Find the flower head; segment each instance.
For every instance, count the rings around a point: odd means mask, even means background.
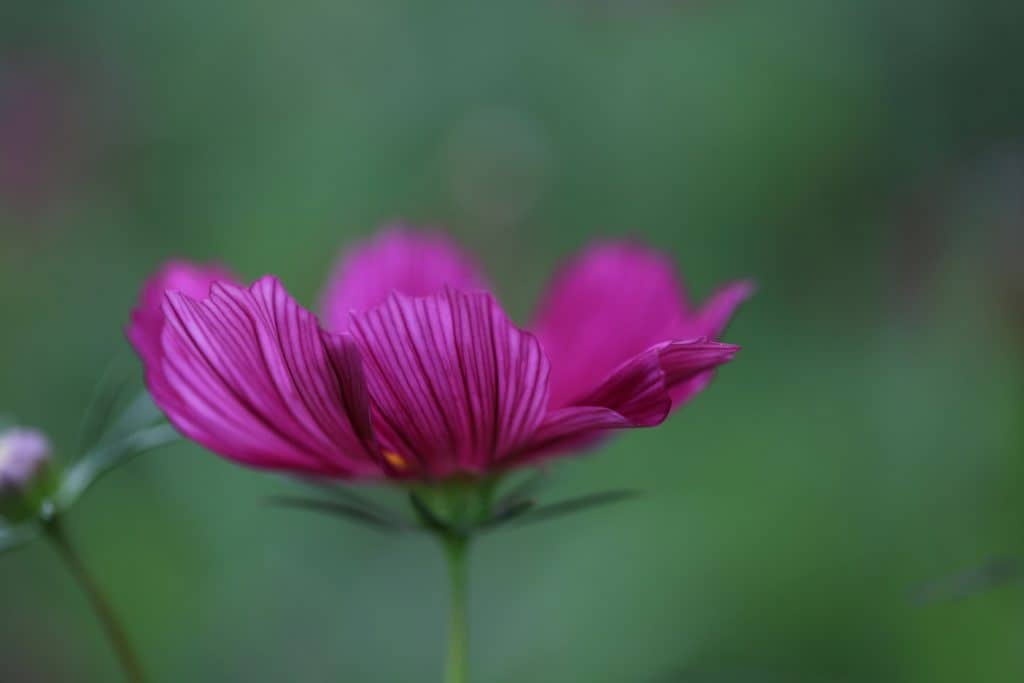
[[[334,275],[325,298],[327,328],[291,298],[277,279],[268,275],[246,288],[224,280],[213,284],[207,296],[169,290],[159,311],[144,296],[129,335],[143,359],[154,398],[180,432],[226,457],[253,466],[344,478],[439,480],[488,474],[578,448],[615,428],[654,426],[706,384],[711,370],[731,359],[738,347],[714,341],[736,306],[750,292],[747,285],[730,286],[699,311],[686,309],[674,277],[661,257],[634,246],[608,245],[591,249],[561,273],[540,311],[532,333],[514,325],[491,294],[479,288],[483,281],[473,263],[444,238],[395,229],[354,252]],[[146,291],[167,287],[160,281],[151,281]]]
[[[30,515],[48,472],[51,453],[50,443],[44,434],[35,430],[15,427],[0,434],[0,515],[11,521],[19,521],[26,516]]]

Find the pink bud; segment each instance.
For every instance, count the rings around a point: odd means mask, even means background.
[[[17,522],[30,511],[47,472],[51,453],[51,446],[45,435],[36,430],[15,427],[0,434],[0,515]]]

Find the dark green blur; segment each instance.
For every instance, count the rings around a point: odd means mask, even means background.
[[[615,488],[642,488],[645,497],[556,521],[493,534],[474,547],[472,585],[473,670],[478,683],[1011,683],[1024,679],[1024,582],[962,590],[955,578],[994,559],[1024,556],[1024,3],[963,0],[777,0],[434,2],[15,2],[0,8],[0,411],[50,432],[62,457],[72,456],[83,411],[100,373],[112,362],[140,381],[122,330],[143,278],[171,255],[225,263],[247,278],[275,272],[302,302],[315,307],[330,266],[343,247],[394,218],[446,227],[483,260],[506,307],[523,323],[556,263],[593,238],[633,234],[672,254],[697,301],[728,279],[753,276],[761,288],[725,337],[745,348],[706,393],[660,428],[623,435],[597,453],[557,465],[551,498]],[[432,683],[441,677],[446,598],[442,553],[426,537],[383,536],[333,519],[269,506],[266,498],[298,489],[283,478],[243,469],[185,443],[144,456],[91,489],[66,524],[127,621],[156,682]],[[116,682],[115,662],[84,599],[48,547],[39,545],[0,559],[0,680],[9,683]]]

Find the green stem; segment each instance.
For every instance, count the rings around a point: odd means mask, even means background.
[[[468,559],[469,539],[463,536],[454,534],[446,534],[442,538],[446,553],[451,589],[451,603],[449,621],[449,636],[445,683],[468,683],[468,619],[467,612],[468,602],[467,598],[468,588]]]
[[[75,547],[71,542],[58,519],[54,518],[47,522],[44,527],[47,536],[80,587],[86,594],[95,613],[99,619],[117,656],[126,680],[130,683],[145,683],[145,677],[138,658],[125,631],[96,581],[88,571]]]

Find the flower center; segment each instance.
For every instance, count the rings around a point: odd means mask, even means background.
[[[387,463],[396,470],[401,472],[407,470],[409,466],[408,462],[404,457],[393,451],[384,451],[382,454]]]

